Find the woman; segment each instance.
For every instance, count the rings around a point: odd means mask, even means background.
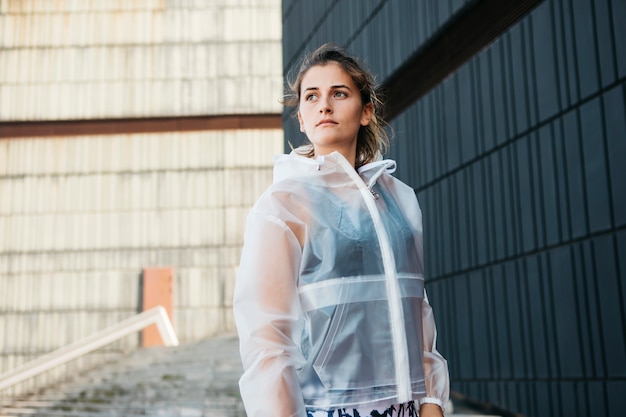
[[[433,316],[424,291],[421,212],[413,190],[390,175],[395,169],[395,162],[379,158],[388,146],[373,78],[356,60],[334,45],[326,44],[304,59],[286,104],[296,106],[301,131],[305,133],[310,143],[276,159],[273,184],[258,201],[248,217],[245,240],[234,296],[234,310],[245,372],[240,381],[241,394],[249,417],[325,416],[355,416],[400,415],[441,416],[449,391],[447,363],[435,348],[436,331]]]

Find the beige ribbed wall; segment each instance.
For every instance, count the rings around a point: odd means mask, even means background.
[[[129,117],[257,113],[280,113],[281,84],[281,17],[279,0],[123,0],[0,0],[0,120],[77,119]]]
[[[7,370],[26,360],[80,339],[137,313],[139,306],[139,286],[142,267],[169,266],[175,268],[174,324],[178,337],[184,343],[232,329],[231,306],[232,289],[242,241],[245,217],[250,207],[271,181],[270,158],[282,150],[282,133],[272,130],[219,131],[42,139],[1,140],[0,148],[0,369]],[[137,346],[137,337],[130,337],[84,360],[86,364],[98,362],[112,350],[127,350]]]
[[[136,314],[140,306],[140,279],[143,268],[165,266],[175,270],[174,327],[183,344],[233,328],[231,297],[242,242],[245,216],[253,203],[271,181],[272,156],[282,152],[283,133],[280,129],[234,130],[32,138],[0,138],[0,373]],[[280,0],[165,1],[131,0],[0,0],[0,121],[26,121],[265,113],[280,113],[281,88]],[[138,337],[134,335],[77,361],[1,393],[0,397],[36,389],[137,347]]]

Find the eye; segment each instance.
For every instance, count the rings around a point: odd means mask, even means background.
[[[305,101],[313,101],[317,99],[317,94],[315,93],[309,93],[305,95],[304,98]]]
[[[336,91],[334,95],[335,97],[340,98],[345,98],[347,97],[347,93],[343,91]]]

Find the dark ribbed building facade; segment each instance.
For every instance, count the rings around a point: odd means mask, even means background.
[[[449,360],[452,388],[456,395],[523,416],[626,416],[626,129],[626,1],[618,0],[471,1],[467,0],[329,0],[323,1],[283,0],[283,63],[285,76],[296,70],[301,55],[330,40],[365,60],[387,91],[390,123],[395,135],[388,157],[398,161],[397,176],[415,188],[424,212],[427,288],[437,319],[439,333],[438,348]],[[301,138],[297,124],[284,112],[285,143],[300,144]]]

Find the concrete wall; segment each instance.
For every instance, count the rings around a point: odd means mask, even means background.
[[[182,344],[232,329],[231,295],[242,242],[245,216],[252,204],[271,181],[272,156],[282,151],[282,129],[244,129],[118,134],[86,133],[66,136],[0,137],[0,373],[54,349],[90,335],[139,312],[141,305],[141,276],[143,268],[164,266],[175,269],[173,325]],[[265,114],[279,114],[282,95],[280,1],[140,1],[61,2],[1,0],[0,13],[0,123],[105,119],[115,125],[115,118],[138,118]],[[99,351],[1,394],[25,393],[96,364],[139,345],[135,334]]]

